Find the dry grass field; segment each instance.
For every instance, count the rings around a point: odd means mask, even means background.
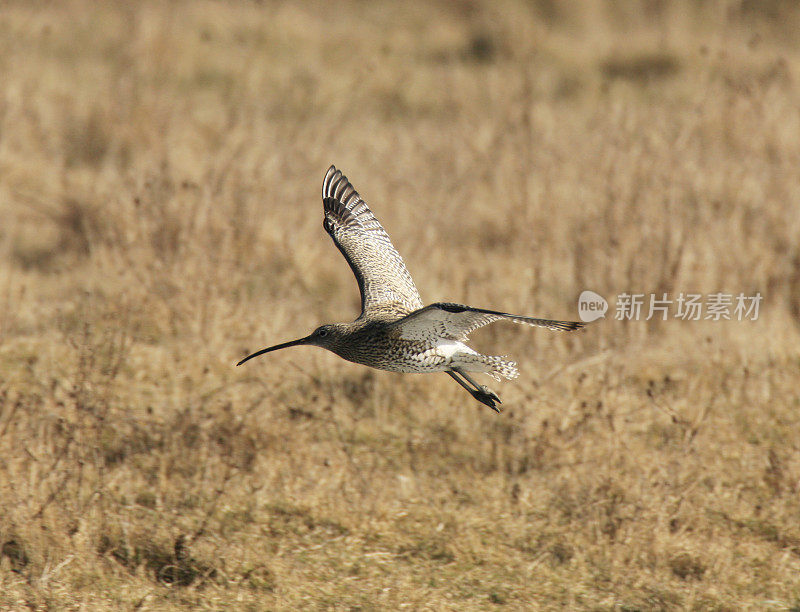
[[[662,2],[468,0],[424,2],[66,2],[0,3],[0,610],[549,610],[800,610],[800,38],[800,8],[790,1]],[[400,375],[370,370],[311,347],[286,350],[233,367],[249,351],[307,334],[320,323],[351,320],[359,311],[352,273],[321,227],[320,184],[330,163],[343,169],[393,237],[426,302],[445,300],[553,318],[576,319],[580,291],[591,288],[613,302],[607,317],[572,335],[497,323],[474,334],[476,348],[517,359],[522,377],[495,387],[505,401],[500,416],[477,403],[444,374]],[[720,293],[764,295],[757,321],[614,320],[613,299],[620,293]]]

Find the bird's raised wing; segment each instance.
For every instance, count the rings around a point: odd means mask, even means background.
[[[367,314],[400,317],[421,308],[423,304],[412,279],[401,257],[392,244],[388,235],[371,211],[345,176],[332,165],[325,175],[322,190],[325,217],[323,225],[349,264],[358,282],[362,300],[362,317]]]
[[[418,310],[393,323],[391,327],[398,330],[402,339],[423,341],[432,337],[441,337],[464,342],[471,332],[490,323],[502,320],[508,320],[516,323],[542,327],[558,331],[571,331],[584,327],[585,323],[542,319],[510,314],[451,303],[435,303]]]

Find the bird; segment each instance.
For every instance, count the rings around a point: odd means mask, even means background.
[[[321,325],[307,336],[259,350],[240,360],[237,366],[266,353],[295,346],[315,346],[329,350],[345,360],[383,370],[406,373],[446,372],[478,401],[499,413],[500,398],[494,391],[474,380],[470,373],[484,373],[496,380],[517,378],[517,364],[501,356],[483,355],[467,345],[469,333],[491,323],[506,321],[558,331],[572,331],[583,327],[585,323],[537,318],[446,302],[424,305],[410,274],[384,228],[344,174],[332,164],[325,174],[322,187],[323,226],[350,266],[359,286],[361,298],[361,313],[353,322]]]

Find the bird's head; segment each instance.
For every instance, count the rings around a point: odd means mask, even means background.
[[[237,365],[241,365],[247,361],[263,354],[277,350],[294,346],[309,345],[316,346],[336,352],[343,337],[343,330],[341,324],[327,324],[319,327],[309,335],[299,339],[262,349],[242,359]]]

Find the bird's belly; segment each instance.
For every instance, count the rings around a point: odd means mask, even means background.
[[[433,346],[420,344],[415,342],[401,343],[393,343],[388,350],[371,352],[359,356],[351,360],[379,369],[396,372],[413,373],[439,372],[449,370],[452,366],[454,359],[457,360],[459,355],[476,353],[462,342],[447,340],[442,340]]]

